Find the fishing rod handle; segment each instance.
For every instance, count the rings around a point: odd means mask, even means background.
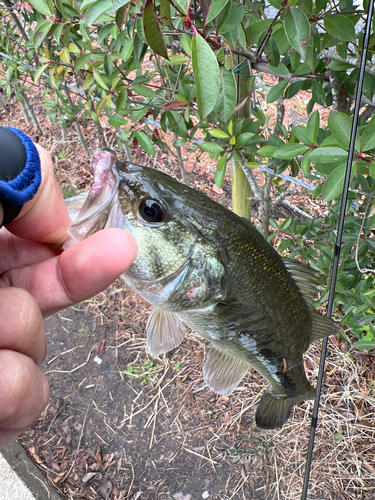
[[[28,136],[18,129],[6,126],[0,128],[0,202],[3,208],[3,218],[0,222],[0,227],[5,226],[11,222],[17,217],[25,203],[31,200],[39,188],[41,181],[41,176],[40,159],[39,154],[33,142]]]

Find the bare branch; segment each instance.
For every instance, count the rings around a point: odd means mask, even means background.
[[[259,201],[261,200],[262,196],[262,190],[258,183],[257,182],[251,168],[250,168],[243,164],[241,164],[241,166],[250,185],[252,189],[254,197]]]

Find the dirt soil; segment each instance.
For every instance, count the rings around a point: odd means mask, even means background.
[[[301,494],[313,403],[309,400],[295,408],[291,418],[281,430],[265,431],[256,427],[254,418],[256,407],[266,387],[264,380],[254,371],[249,371],[241,384],[231,396],[217,396],[204,386],[202,370],[209,345],[192,333],[178,348],[157,360],[147,354],[144,331],[150,306],[118,281],[93,298],[46,319],[48,354],[42,366],[51,384],[51,402],[33,427],[22,435],[18,441],[65,499],[189,500],[298,499]],[[353,350],[343,342],[331,337],[326,368],[325,390],[322,401],[310,482],[309,500],[375,500],[375,356]],[[71,195],[88,188],[91,181],[90,161],[79,146],[73,126],[68,127],[68,143],[63,145],[59,128],[44,117],[38,88],[34,86],[31,98],[43,131],[39,136],[30,124],[26,124],[14,98],[8,100],[6,108],[0,111],[0,123],[21,128],[50,152],[55,162],[57,176],[63,193]],[[185,167],[191,185],[202,190],[221,203],[230,206],[230,180],[228,175],[221,191],[213,185],[214,163],[207,157],[200,163],[183,149]],[[134,144],[137,163],[149,163],[179,178],[179,168],[176,159],[159,151],[156,158],[147,157]],[[320,347],[316,342],[307,353],[305,365],[309,379],[315,384],[318,371]],[[327,207],[316,199],[313,205],[303,192],[292,201],[315,217]],[[297,97],[293,107],[287,107],[287,123],[306,122],[303,98]],[[100,146],[94,123],[82,125],[91,153]],[[112,147],[116,142],[115,132],[103,122],[107,144]],[[276,217],[296,216],[281,209]],[[259,171],[256,178],[261,179],[263,174]]]

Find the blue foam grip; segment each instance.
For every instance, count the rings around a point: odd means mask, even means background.
[[[16,128],[8,127],[4,127],[18,136],[21,140],[26,152],[26,163],[18,175],[14,178],[7,181],[0,180],[0,200],[5,202],[9,205],[17,206],[21,206],[28,201],[30,201],[36,193],[41,183],[41,173],[39,153],[31,139],[25,134]],[[1,153],[1,143],[0,145],[0,155]]]

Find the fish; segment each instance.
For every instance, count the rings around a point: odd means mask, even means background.
[[[153,306],[146,326],[147,350],[156,357],[179,346],[190,328],[212,345],[203,366],[203,375],[206,386],[216,394],[230,395],[252,366],[269,384],[256,410],[255,420],[258,427],[266,429],[281,428],[288,419],[294,406],[305,400],[316,398],[316,392],[307,378],[304,368],[303,355],[312,342],[338,332],[335,322],[320,314],[313,305],[316,295],[317,278],[312,268],[297,260],[281,257],[249,220],[242,218],[201,192],[178,181],[160,170],[119,160],[112,151],[102,149],[93,154],[94,182],[75,223],[69,229],[68,246],[106,227],[117,227],[131,232],[138,242],[138,257],[120,278],[131,288]]]

